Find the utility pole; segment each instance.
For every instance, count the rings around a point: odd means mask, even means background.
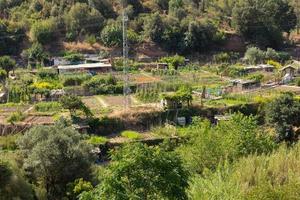
[[[299,28],[300,24],[300,5],[299,0],[296,0],[297,4],[296,5],[296,9],[297,15],[296,13],[297,17],[297,34],[299,34],[299,32],[300,26]]]
[[[128,46],[127,33],[128,17],[126,11],[126,4],[124,0],[123,5],[123,15],[122,19],[123,35],[123,69],[124,83],[123,87],[124,103],[124,109],[127,110],[130,106],[131,102],[130,101],[130,91],[129,83],[128,64]]]

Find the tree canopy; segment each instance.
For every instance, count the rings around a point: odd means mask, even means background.
[[[141,199],[187,199],[185,190],[188,185],[187,181],[188,175],[187,171],[183,167],[179,157],[173,152],[168,152],[158,147],[149,147],[140,143],[134,144],[126,145],[112,154],[111,163],[106,170],[102,181],[98,187],[92,192],[83,193],[81,199]]]
[[[27,175],[35,184],[40,185],[46,190],[47,196],[50,199],[54,199],[58,197],[62,197],[65,193],[67,183],[72,182],[77,178],[87,178],[90,174],[90,168],[93,160],[93,156],[91,153],[91,147],[81,139],[84,137],[71,127],[66,127],[60,124],[49,126],[38,126],[34,127],[27,132],[19,139],[18,144],[22,154],[23,162],[23,167],[27,174]]]

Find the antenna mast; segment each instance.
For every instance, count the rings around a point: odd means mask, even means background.
[[[128,65],[128,46],[127,33],[128,17],[126,11],[126,5],[125,0],[123,0],[123,15],[122,19],[123,31],[123,66],[124,84],[123,88],[124,102],[124,109],[126,110],[129,108],[130,104],[130,89],[129,84]]]

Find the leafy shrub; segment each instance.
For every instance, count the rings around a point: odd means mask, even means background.
[[[132,131],[126,130],[128,131],[123,131],[121,134],[121,136],[125,137],[129,139],[137,139],[141,138],[140,134],[138,132]]]
[[[170,76],[175,76],[179,74],[179,72],[174,69],[152,69],[151,71],[152,75],[156,75],[163,76],[165,75]]]
[[[15,150],[17,147],[16,141],[19,136],[20,135],[9,135],[5,136],[0,136],[0,150]]]
[[[231,66],[225,65],[223,65],[219,67],[219,73],[220,73],[225,76],[233,77],[234,78],[239,77],[244,75],[245,73],[244,67],[239,65],[229,65]]]
[[[37,75],[40,79],[44,80],[42,79],[50,80],[50,81],[54,79],[57,79],[58,78],[58,74],[57,71],[56,71],[53,69],[45,69],[41,68],[43,69],[39,69],[37,73]]]
[[[62,109],[62,105],[58,102],[40,102],[34,105],[34,109],[39,112],[54,112],[58,111]]]
[[[278,62],[273,60],[268,60],[267,63],[268,65],[272,65],[273,66],[277,69],[279,69],[283,66]]]
[[[283,63],[291,59],[291,55],[289,53],[285,52],[278,52],[279,61],[282,63]]]
[[[65,59],[73,63],[79,62],[84,60],[84,56],[82,54],[70,51],[66,51],[68,52],[65,52],[64,59]]]
[[[16,122],[18,122],[23,121],[26,117],[22,112],[18,111],[17,112],[13,112],[7,119],[7,122],[13,124]]]
[[[84,104],[78,96],[71,95],[69,96],[63,96],[60,100],[60,102],[63,108],[69,110],[72,117],[75,117],[76,115],[76,111],[78,110],[83,112],[86,116],[87,117],[91,117],[93,115],[89,108]]]
[[[185,58],[183,56],[175,55],[176,56],[164,57],[160,59],[160,62],[164,62],[168,64],[169,69],[173,69],[177,70],[179,66],[183,65],[185,62]]]
[[[86,35],[85,38],[85,42],[89,43],[91,45],[95,44],[97,41],[96,37],[94,36],[96,35]]]
[[[67,184],[67,192],[66,192],[69,199],[78,199],[78,195],[79,197],[81,193],[87,192],[93,189],[93,186],[91,182],[87,181],[86,182],[83,178],[79,178],[72,182]]]
[[[114,23],[112,23],[105,26],[101,33],[101,40],[105,46],[111,47],[116,46],[121,46],[122,44],[122,28],[120,24]]]
[[[127,34],[128,40],[130,44],[136,44],[140,42],[141,42],[141,38],[138,33],[137,34],[134,30],[130,29],[127,31]]]
[[[248,63],[252,64],[256,64],[263,63],[265,59],[265,55],[264,51],[263,51],[256,47],[251,47],[249,48],[248,48],[245,54],[244,58]]]
[[[61,83],[57,81],[51,81],[50,83],[47,79],[47,81],[38,81],[34,83],[31,85],[33,89],[41,90],[42,89],[52,90],[55,89],[61,89],[62,87]]]
[[[271,152],[276,146],[276,145],[272,137],[261,131],[258,126],[256,120],[253,116],[248,117],[241,114],[236,114],[228,121],[222,121],[216,126],[211,126],[210,122],[202,120],[198,118],[194,118],[191,126],[185,129],[186,135],[192,138],[187,145],[183,146],[178,149],[181,154],[184,161],[189,169],[194,172],[203,173],[204,169],[207,168],[212,170],[216,170],[219,163],[223,163],[226,159],[231,162],[243,156],[256,153],[259,154]]]
[[[283,63],[290,59],[290,55],[288,53],[284,52],[278,52],[271,48],[268,48],[267,51],[263,51],[256,47],[251,47],[249,48],[248,48],[245,54],[244,58],[248,63],[253,64],[259,64],[269,60],[273,60],[274,61]],[[274,64],[276,63],[272,62],[270,63]]]
[[[63,84],[65,87],[68,86],[78,86],[82,84],[82,83],[90,78],[90,76],[85,74],[81,74],[75,75],[77,74],[73,75],[74,74],[70,75],[65,75],[61,77]]]
[[[296,85],[299,86],[300,86],[300,78],[296,79]]]
[[[113,76],[104,77],[100,76],[94,76],[94,77],[89,80],[88,80],[83,83],[83,87],[92,94],[119,94],[123,93],[123,85],[118,83],[117,82],[116,78]]]
[[[222,53],[217,54],[213,56],[213,60],[217,63],[229,63],[230,59],[230,55],[226,52],[222,52]]]
[[[242,158],[233,165],[228,164],[228,162],[223,166],[219,166],[216,172],[210,171],[206,171],[203,176],[196,176],[191,183],[191,187],[189,191],[190,197],[193,199],[215,199],[219,200],[228,199],[243,199],[254,200],[277,199],[296,199],[299,195],[299,181],[297,178],[300,174],[299,169],[300,165],[299,160],[300,145],[298,144],[291,148],[283,146],[277,151],[266,155],[252,155]]]
[[[141,67],[140,63],[136,62],[132,60],[129,60],[128,63],[127,70],[130,71],[136,71]],[[118,71],[123,71],[124,69],[123,63],[123,59],[119,59],[115,61],[114,66],[115,70]]]
[[[252,75],[248,76],[248,79],[253,80],[257,82],[261,82],[263,80],[264,76],[263,74],[256,73],[254,74],[250,74]]]
[[[104,117],[100,119],[98,118],[90,118],[88,121],[88,125],[89,125],[91,129],[90,131],[95,134],[102,135],[107,135],[121,131],[124,127],[122,122],[119,119],[115,118]]]

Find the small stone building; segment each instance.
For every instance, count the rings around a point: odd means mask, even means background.
[[[294,77],[296,75],[297,69],[291,65],[288,65],[279,70],[281,71],[281,76],[283,77],[287,75],[292,76],[290,77]]]

